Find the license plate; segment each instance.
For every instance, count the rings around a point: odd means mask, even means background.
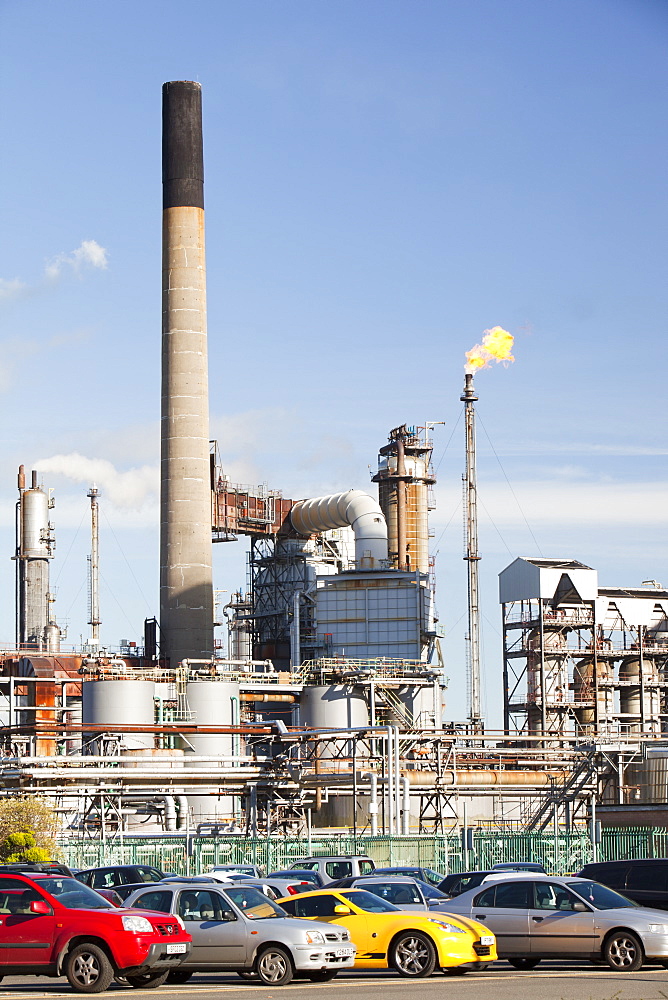
[[[186,943],[168,943],[166,946],[166,950],[167,954],[174,954],[185,953],[187,947]]]
[[[489,935],[487,936],[481,936],[480,940],[480,944],[486,946],[490,946],[494,944],[495,940],[494,936]]]
[[[354,954],[354,950],[351,946],[347,948],[342,948],[336,949],[335,953],[336,957],[346,957],[350,956]]]

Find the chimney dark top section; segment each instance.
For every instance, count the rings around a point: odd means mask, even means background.
[[[203,191],[203,155],[201,87],[199,83],[187,81],[166,82],[163,86],[163,136],[162,157],[163,179],[163,209],[188,206],[204,208]]]

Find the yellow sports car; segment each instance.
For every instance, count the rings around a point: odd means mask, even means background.
[[[357,949],[355,968],[392,968],[403,977],[420,978],[428,976],[438,967],[447,973],[461,974],[471,969],[481,970],[497,958],[495,937],[486,927],[474,920],[445,913],[434,914],[402,911],[396,906],[365,890],[352,888],[332,890],[322,889],[277,900],[278,904],[292,916],[339,924],[347,928]]]

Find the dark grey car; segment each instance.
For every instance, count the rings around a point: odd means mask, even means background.
[[[265,985],[280,986],[289,983],[295,975],[317,982],[329,981],[340,970],[354,966],[356,949],[346,928],[335,924],[318,924],[309,920],[289,918],[285,911],[257,888],[240,883],[228,884],[198,881],[164,882],[136,891],[125,901],[126,906],[171,913],[179,916],[192,937],[192,949],[186,961],[170,974],[169,983],[184,983],[196,972],[234,971],[244,976],[255,974]]]
[[[663,911],[639,907],[627,898],[594,881],[572,877],[537,877],[498,879],[462,893],[447,902],[448,909],[482,922],[496,935],[498,955],[520,969],[532,969],[544,958],[565,958],[604,961],[615,971],[637,971],[645,959],[654,960],[668,968],[668,915]]]

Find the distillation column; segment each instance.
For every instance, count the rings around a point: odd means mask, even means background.
[[[55,547],[52,525],[49,521],[49,511],[54,503],[37,483],[37,473],[33,470],[31,488],[26,489],[24,467],[20,465],[18,476],[19,500],[17,506],[17,546],[16,551],[17,573],[17,646],[58,652],[60,631],[52,620],[51,607],[53,598],[49,591],[49,561],[53,558]]]
[[[175,667],[183,658],[207,658],[213,655],[213,606],[207,352],[201,88],[197,82],[178,81],[163,85],[163,280],[160,573],[161,652]]]

